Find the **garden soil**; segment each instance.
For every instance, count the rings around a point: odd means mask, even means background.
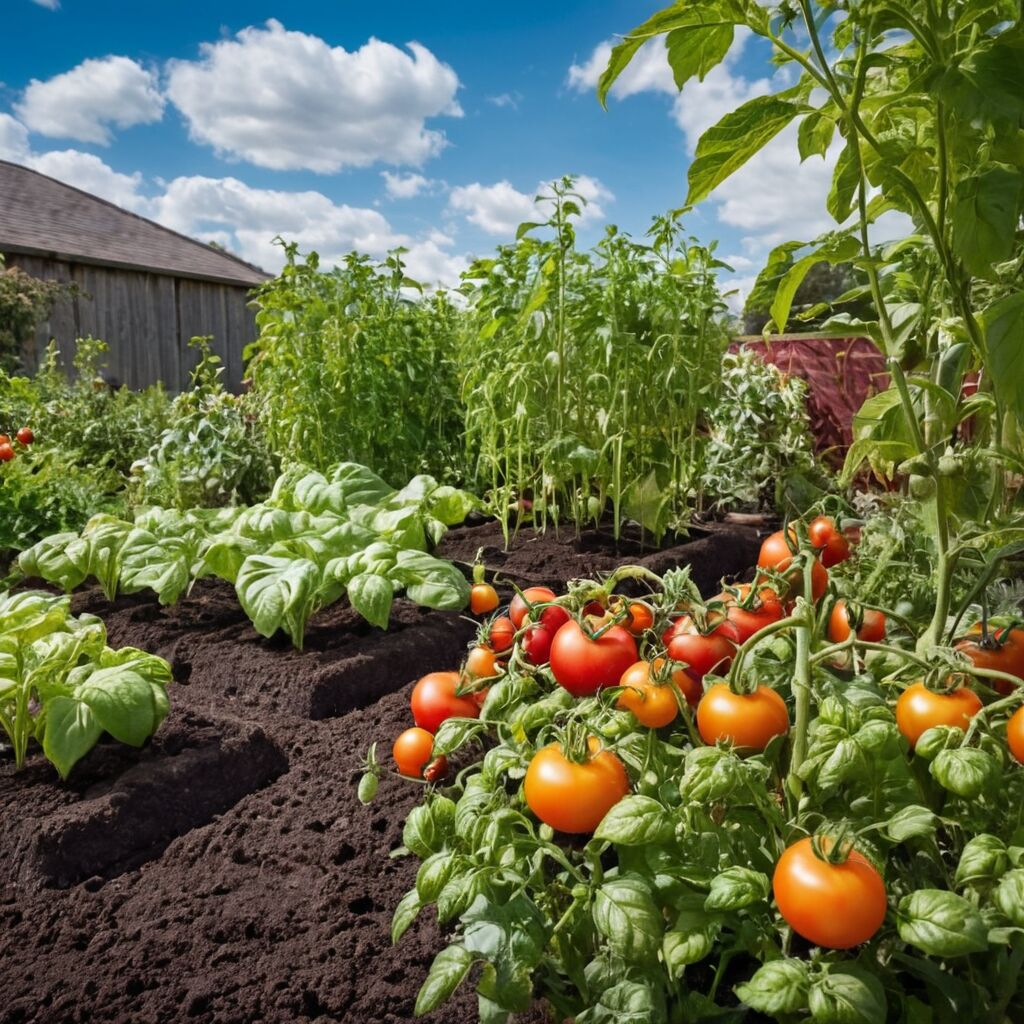
[[[135,1024],[339,1021],[368,1024],[412,1021],[415,996],[442,939],[433,915],[426,911],[394,948],[389,937],[392,909],[415,879],[416,859],[389,857],[400,844],[403,820],[420,795],[418,784],[387,776],[374,803],[365,808],[355,799],[359,765],[374,740],[386,761],[392,737],[411,724],[407,700],[413,681],[427,671],[457,667],[475,627],[455,614],[425,611],[399,599],[387,634],[374,630],[342,602],[315,618],[301,653],[280,638],[265,640],[254,633],[229,586],[205,580],[176,608],[161,608],[151,596],[122,597],[109,604],[96,589],[76,594],[74,610],[103,615],[112,647],[131,645],[159,653],[173,665],[172,712],[153,740],[139,751],[103,741],[62,785],[38,755],[18,774],[5,751],[0,757],[0,1024]],[[662,552],[625,551],[607,537],[518,538],[505,553],[491,525],[453,530],[440,552],[469,562],[482,546],[490,570],[511,579],[559,581],[636,560],[660,569],[689,563],[706,591],[754,563],[758,540],[753,530],[720,531]],[[427,1021],[464,1024],[476,1018],[475,999],[468,987]],[[520,1020],[536,1024],[544,1019],[540,1008]]]

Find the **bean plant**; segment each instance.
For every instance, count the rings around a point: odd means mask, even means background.
[[[462,291],[470,303],[470,325],[461,353],[467,441],[475,481],[489,493],[507,534],[528,516],[538,528],[567,521],[578,530],[610,511],[616,534],[625,518],[637,520],[657,538],[686,521],[701,471],[700,413],[713,396],[726,340],[716,274],[726,265],[682,231],[682,210],[655,219],[643,243],[611,227],[591,253],[577,248],[576,224],[585,202],[566,177],[537,199],[552,211],[546,221],[521,224],[515,244],[502,246],[494,257],[478,260],[465,275]]]

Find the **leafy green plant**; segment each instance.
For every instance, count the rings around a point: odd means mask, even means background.
[[[168,712],[166,689],[172,678],[170,668],[163,659],[134,648],[110,649],[102,621],[92,615],[74,616],[69,613],[69,599],[31,591],[0,595],[0,725],[13,747],[16,766],[23,766],[32,739],[39,743],[43,753],[64,779],[105,732],[120,742],[139,747],[155,732]]]
[[[575,224],[584,204],[570,177],[552,184],[550,193],[537,198],[552,210],[546,222],[521,224],[516,244],[500,247],[495,257],[477,260],[464,276],[462,291],[470,301],[469,324],[461,355],[467,445],[477,486],[487,491],[507,534],[528,518],[537,528],[568,521],[578,530],[610,511],[616,534],[625,518],[635,519],[659,539],[669,526],[685,526],[701,464],[700,412],[717,388],[719,362],[728,340],[721,320],[725,308],[716,285],[716,272],[725,266],[708,250],[683,234],[680,210],[655,219],[644,244],[612,228],[591,254],[577,249]]]
[[[380,262],[354,252],[345,257],[341,265],[328,272],[321,271],[316,252],[299,261],[296,245],[285,245],[286,265],[279,276],[257,291],[259,338],[247,351],[247,371],[263,428],[275,452],[322,470],[342,460],[376,466],[387,477],[404,478],[424,471],[445,480],[459,480],[461,419],[454,357],[459,313],[442,291],[425,297],[421,285],[407,277],[400,248]]]
[[[110,600],[119,592],[154,591],[163,605],[176,603],[197,579],[214,575],[234,585],[241,604],[258,632],[268,637],[282,629],[300,649],[310,616],[346,594],[353,607],[371,623],[386,629],[395,592],[403,590],[414,602],[431,608],[459,609],[469,600],[469,584],[452,564],[427,553],[449,526],[462,521],[477,502],[469,495],[421,474],[398,492],[365,467],[345,462],[325,474],[296,465],[280,475],[267,502],[248,507],[179,510],[151,507],[137,513],[133,522],[102,515],[93,518],[80,534],[69,532],[46,538],[21,554],[17,566],[27,577],[44,579],[70,591],[94,577]]]
[[[133,503],[183,509],[254,503],[267,495],[274,480],[273,461],[265,439],[258,429],[247,398],[228,394],[219,380],[223,372],[220,358],[210,350],[208,338],[194,338],[190,344],[199,351],[200,361],[192,371],[190,388],[175,397],[170,409],[170,424],[145,456],[131,466]]]
[[[0,370],[12,371],[20,365],[25,344],[31,341],[37,326],[48,317],[55,302],[61,297],[74,291],[74,287],[58,282],[37,278],[16,267],[6,268],[4,258],[0,254]]]

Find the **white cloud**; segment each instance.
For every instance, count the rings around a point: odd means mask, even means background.
[[[71,70],[44,81],[33,79],[14,108],[20,119],[30,130],[49,137],[69,138],[102,145],[108,145],[112,138],[110,125],[122,128],[158,121],[162,116],[164,101],[159,91],[156,75],[133,60],[122,56],[110,56],[100,59],[87,59]]]
[[[277,20],[269,20],[264,28],[248,27],[234,38],[202,45],[198,61],[171,61],[168,66],[168,96],[186,117],[193,140],[213,146],[220,154],[278,170],[305,169],[326,173],[346,167],[364,167],[378,161],[417,166],[440,151],[447,142],[442,132],[425,128],[425,119],[441,115],[462,116],[455,98],[459,83],[456,72],[420,44],[410,43],[407,51],[373,38],[353,53],[330,45],[318,37],[285,29]]]
[[[417,173],[409,173],[405,174],[382,171],[381,175],[385,182],[386,194],[393,199],[408,199],[413,198],[433,188],[438,183]]]
[[[642,46],[611,88],[611,96],[621,99],[644,92],[659,92],[675,96],[678,92],[665,52],[664,40],[657,36]],[[598,45],[584,64],[573,64],[569,69],[567,83],[570,89],[579,92],[588,92],[595,89],[611,54],[613,43],[606,40]]]
[[[553,210],[551,200],[535,201],[535,195],[549,193],[549,184],[540,182],[532,193],[519,192],[507,179],[491,185],[476,183],[452,188],[449,204],[452,209],[463,214],[467,220],[493,236],[511,236],[523,221],[542,221],[547,219]],[[575,191],[588,202],[578,223],[584,225],[600,221],[606,215],[602,204],[613,200],[614,196],[599,180],[582,174],[576,178]]]
[[[505,92],[497,95],[487,96],[486,101],[499,108],[505,108],[518,109],[519,104],[523,98],[522,94],[517,90],[510,92]]]
[[[115,171],[97,156],[77,150],[70,149],[33,155],[23,162],[42,173],[105,199],[128,210],[145,213],[148,201],[139,193],[143,177],[139,172],[125,174]]]
[[[21,163],[25,161],[29,154],[28,132],[24,125],[9,114],[0,113],[0,159]]]
[[[33,0],[33,2],[40,6],[52,11],[58,10],[60,7],[60,0]]]

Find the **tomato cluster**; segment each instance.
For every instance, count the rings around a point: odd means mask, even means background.
[[[13,443],[10,436],[6,434],[0,434],[0,462],[8,462],[14,459],[17,453],[16,445],[24,448],[34,443],[35,437],[33,430],[26,426],[17,430]]]

